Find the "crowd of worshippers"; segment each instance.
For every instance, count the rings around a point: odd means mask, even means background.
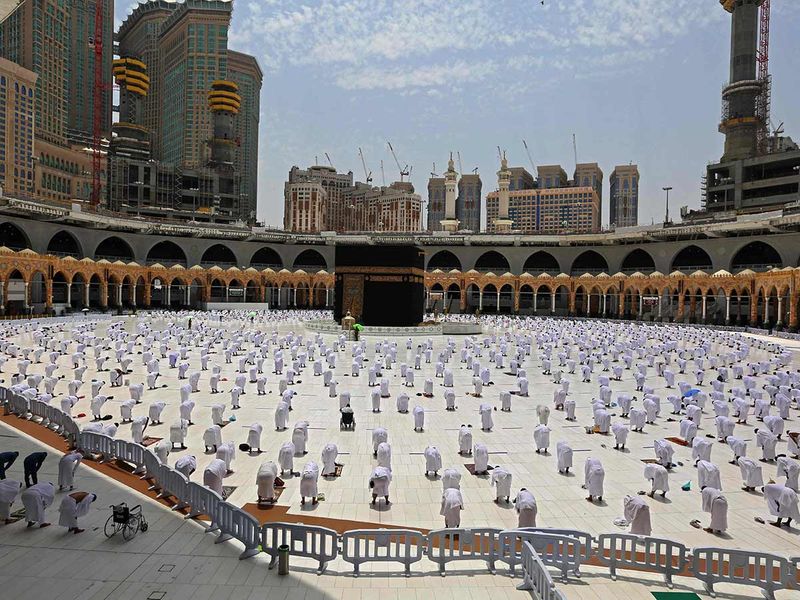
[[[404,342],[386,339],[349,341],[345,333],[332,337],[278,331],[288,323],[300,331],[299,323],[315,313],[272,311],[256,318],[232,311],[223,313],[155,313],[135,321],[135,332],[126,331],[124,321],[111,322],[103,336],[94,335],[98,322],[80,319],[48,325],[41,323],[5,323],[0,331],[0,368],[11,358],[16,364],[9,388],[26,399],[60,403],[61,410],[70,415],[81,398],[87,361],[94,360],[97,372],[108,372],[108,386],[129,396],[119,404],[119,420],[105,413],[105,380],[90,381],[89,406],[93,420],[82,429],[114,437],[122,424],[130,426],[132,441],[143,445],[148,427],[160,425],[166,401],[149,402],[146,414],[137,414],[147,392],[157,389],[163,361],[178,373],[179,418],[169,425],[169,436],[151,447],[163,465],[175,448],[186,449],[187,429],[195,423],[193,395],[205,377],[210,394],[229,394],[230,410],[240,409],[242,396],[267,394],[267,371],[279,378],[274,423],[277,432],[287,431],[296,380],[309,368],[331,399],[338,399],[341,428],[357,427],[349,391],[339,389],[336,364],[349,355],[349,376],[367,375],[372,412],[381,412],[392,395],[387,371],[397,368],[403,389],[396,396],[396,411],[412,414],[414,431],[425,431],[425,407],[411,406],[407,389],[415,386],[415,372],[432,363],[433,376],[424,379],[422,396],[433,399],[439,386],[446,411],[457,411],[454,364],[459,361],[469,374],[482,431],[492,431],[495,407],[483,397],[495,369],[513,375],[513,385],[497,394],[500,411],[510,412],[515,398],[530,398],[527,369],[538,355],[540,372],[555,384],[551,410],[563,411],[566,421],[576,421],[578,408],[570,392],[570,375],[578,373],[583,383],[597,382],[597,396],[592,400],[586,434],[613,435],[615,450],[624,451],[629,431],[642,432],[658,421],[678,421],[681,445],[690,448],[701,496],[701,511],[711,514],[707,532],[726,531],[728,502],[723,492],[719,467],[710,458],[715,441],[729,450],[730,462],[740,468],[743,490],[762,493],[777,527],[798,520],[799,435],[784,428],[800,402],[800,371],[791,371],[792,353],[779,344],[755,340],[738,333],[700,328],[511,317],[484,317],[484,326],[498,333],[447,340],[438,350],[430,338],[416,345],[411,338],[405,341],[406,362],[397,361]],[[285,475],[299,477],[301,503],[318,503],[318,477],[337,477],[339,452],[335,443],[324,444],[319,463],[311,459],[296,471],[295,459],[309,454],[309,422],[297,420],[274,460],[263,462],[256,475],[257,501],[272,504]],[[498,503],[514,502],[520,527],[536,525],[535,493],[523,486],[513,495],[512,473],[501,465],[490,465],[487,445],[473,441],[471,424],[462,424],[458,432],[458,455],[472,458],[476,475],[488,475]],[[634,534],[651,535],[650,507],[643,497],[668,494],[675,444],[659,437],[653,441],[654,459],[644,466],[643,476],[652,488],[623,498],[624,521]],[[211,423],[203,432],[203,444],[215,456],[203,470],[202,483],[224,497],[223,479],[231,473],[238,446],[222,437],[228,405],[221,401],[211,406]],[[436,478],[442,470],[441,514],[447,527],[459,527],[464,506],[458,469],[444,468],[440,449],[429,445],[424,452],[424,475]],[[372,503],[390,504],[392,450],[385,427],[372,430],[373,467],[368,482]],[[598,455],[584,460],[584,488],[590,503],[603,503],[605,470]],[[532,435],[536,453],[550,453],[550,404],[538,404]],[[31,456],[25,459],[25,495],[33,488],[46,508],[50,484],[37,484]],[[573,467],[573,448],[564,440],[555,443],[558,473],[567,474]],[[262,424],[247,425],[246,441],[238,445],[239,452],[261,452]],[[759,461],[748,455],[748,440],[737,433],[751,422],[754,418]],[[197,469],[197,456],[183,454],[173,466],[189,479]],[[237,368],[231,389],[221,389],[222,370],[214,356]],[[630,372],[638,394],[614,393],[613,387]],[[4,485],[0,501],[6,512],[21,486]],[[135,359],[147,370],[143,382],[125,381]],[[668,391],[669,417],[662,413],[662,398],[655,393],[653,375]],[[698,435],[702,416],[712,410],[715,434]],[[22,334],[32,335],[35,347],[20,347],[11,340]],[[27,374],[31,364],[45,362],[44,374]],[[44,510],[31,512],[30,526],[44,518]],[[775,465],[772,475],[765,485],[764,465]],[[4,452],[2,470],[17,456]],[[374,360],[367,361],[368,343],[374,343]],[[166,328],[154,327],[157,319],[167,319]],[[767,358],[752,359],[754,347]],[[786,441],[786,452],[778,453],[778,444]],[[199,348],[199,360],[189,358]],[[75,502],[82,507],[88,495]]]

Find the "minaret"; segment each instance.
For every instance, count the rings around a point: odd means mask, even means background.
[[[497,173],[498,179],[499,197],[498,216],[494,221],[494,231],[497,233],[507,233],[511,230],[513,223],[509,216],[509,197],[510,179],[511,173],[508,169],[505,151],[502,156],[500,169]]]
[[[444,174],[445,182],[445,219],[440,222],[443,231],[454,232],[458,231],[460,222],[456,218],[457,174],[454,168],[454,162],[451,152],[447,170]]]
[[[212,125],[213,133],[210,142],[211,151],[209,165],[221,170],[232,171],[235,150],[237,145],[235,138],[235,118],[239,111],[242,99],[238,93],[238,86],[234,81],[220,80],[212,81],[211,89],[208,93],[208,101],[212,116]]]

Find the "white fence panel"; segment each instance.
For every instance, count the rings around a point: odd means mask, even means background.
[[[573,537],[535,531],[507,530],[501,532],[498,536],[500,551],[497,558],[509,564],[509,575],[514,578],[516,566],[521,563],[521,556],[525,541],[530,542],[536,551],[539,558],[545,564],[560,569],[563,580],[566,581],[570,571],[579,577],[579,572],[581,561],[581,546],[580,541]]]
[[[498,539],[499,529],[489,528],[459,529],[450,528],[431,531],[428,535],[427,556],[432,561],[438,563],[440,575],[445,576],[445,565],[451,562],[468,560],[485,561],[491,574],[495,572],[495,560],[498,553]]]
[[[594,538],[590,533],[578,530],[556,528],[538,527],[525,527],[516,529],[517,531],[536,532],[572,537],[578,539],[581,545],[581,550],[582,562],[589,561],[593,554],[593,546]]]
[[[693,549],[692,569],[694,577],[703,582],[708,593],[712,595],[714,583],[729,583],[760,587],[767,599],[774,600],[774,592],[786,588],[789,580],[789,560],[777,555],[760,552],[707,547]]]
[[[160,486],[157,478],[161,464],[159,460],[152,451],[146,448],[143,457],[144,473],[141,478],[151,480],[151,486],[147,489],[152,490],[160,490]]]
[[[156,497],[160,498],[174,497],[176,502],[172,509],[174,511],[180,510],[188,506],[185,500],[188,495],[187,487],[189,483],[188,479],[181,473],[170,467],[162,464],[159,470],[158,479],[161,489],[161,493]]]
[[[406,576],[410,576],[410,565],[422,559],[423,552],[427,545],[426,537],[420,531],[400,529],[379,529],[375,530],[353,530],[345,532],[342,536],[342,556],[345,561],[353,564],[355,577],[360,573],[360,565],[372,562],[398,562],[404,565]]]
[[[144,457],[147,450],[142,446],[133,442],[122,440],[115,440],[115,445],[114,452],[116,457],[125,462],[135,466],[134,473],[144,470]]]
[[[297,524],[278,522],[264,524],[261,528],[261,541],[263,551],[270,555],[271,559],[269,568],[273,569],[278,559],[278,548],[282,545],[289,546],[290,555],[305,558],[309,558],[318,562],[318,575],[325,570],[327,563],[335,559],[339,555],[338,538],[338,533],[332,529],[316,526],[307,526],[301,523]]]
[[[95,454],[100,452],[100,434],[89,432],[80,432],[78,443],[79,448],[85,452]]]
[[[232,538],[237,540],[245,545],[245,549],[239,556],[240,560],[248,558],[259,553],[260,527],[255,518],[241,509],[227,502],[223,501],[217,504],[216,519],[219,525],[220,533],[215,543],[221,543]]]
[[[186,519],[195,518],[202,515],[208,516],[211,520],[210,524],[206,528],[206,532],[212,532],[219,528],[216,521],[217,509],[218,504],[223,501],[220,495],[210,489],[195,482],[190,482],[187,487],[187,496],[186,500],[192,508],[190,514],[185,517]]]
[[[618,567],[625,568],[642,569],[662,573],[668,587],[672,588],[672,577],[682,572],[687,564],[687,547],[679,543],[664,539],[638,536],[624,533],[599,535],[596,556],[601,563],[609,567],[612,579],[616,579],[616,571]]]
[[[539,556],[530,542],[524,541],[521,554],[521,564],[523,572],[523,583],[517,588],[521,590],[533,590],[536,597],[540,600],[565,600],[564,595],[560,591],[556,590],[555,585],[546,566]]]

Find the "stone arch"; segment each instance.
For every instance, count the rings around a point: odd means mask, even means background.
[[[552,289],[548,284],[544,284],[537,287],[536,290],[534,304],[534,312],[543,311],[547,313],[551,312],[552,308],[551,304],[552,300]]]
[[[31,249],[31,243],[26,233],[19,227],[13,223],[9,222],[4,222],[0,224],[0,246],[5,246],[16,251],[24,249]]]
[[[97,260],[104,258],[113,262],[119,260],[126,262],[130,262],[134,261],[134,253],[129,244],[121,238],[116,236],[111,236],[102,240],[97,246],[94,252],[94,259]]]
[[[694,245],[689,245],[677,252],[671,261],[670,271],[684,271],[688,276],[692,271],[701,270],[710,271],[713,267],[713,261],[707,252],[698,246]]]
[[[621,272],[628,274],[639,272],[647,274],[651,273],[656,270],[655,261],[649,253],[641,248],[637,248],[628,253],[622,261]]]
[[[203,253],[201,259],[201,266],[215,266],[225,267],[236,266],[237,262],[234,252],[226,245],[217,243],[207,248]]]
[[[313,272],[325,269],[327,264],[321,253],[313,249],[306,249],[299,254],[293,261],[293,270],[303,269],[308,272]]]
[[[609,268],[606,259],[596,251],[592,250],[587,250],[576,257],[572,264],[571,271],[571,275],[579,275],[586,273],[596,274],[602,272],[608,272]]]
[[[164,240],[155,244],[149,249],[146,259],[147,264],[159,263],[163,265],[168,266],[179,264],[183,266],[188,266],[186,254],[178,244],[169,240]]]
[[[505,256],[496,251],[492,250],[484,253],[476,260],[474,269],[481,272],[493,272],[499,275],[510,271],[510,266],[508,261]]]
[[[211,282],[210,287],[210,293],[209,302],[225,302],[226,291],[227,287],[224,281],[218,278],[214,278]]]
[[[272,247],[264,246],[257,250],[250,259],[249,266],[260,270],[268,268],[278,271],[284,268],[283,262],[279,254]]]
[[[81,245],[77,239],[71,232],[64,230],[60,230],[51,237],[48,243],[46,251],[49,254],[61,257],[66,256],[71,256],[77,259],[83,258],[83,253]]]
[[[781,268],[785,265],[780,255],[773,246],[760,240],[756,240],[746,244],[736,252],[731,260],[730,267],[731,272],[737,272],[746,269],[750,269],[754,271],[765,271],[771,268]]]
[[[461,262],[455,254],[447,250],[441,250],[432,255],[427,263],[426,270],[430,271],[436,269],[440,269],[446,272],[455,269],[462,272],[462,266]]]
[[[523,268],[523,272],[527,272],[533,275],[537,275],[546,272],[556,275],[561,271],[558,261],[553,255],[548,252],[540,250],[533,253],[526,259]]]
[[[527,283],[520,286],[519,293],[519,311],[524,313],[529,312],[533,309],[535,300],[535,295],[533,287]]]
[[[447,288],[445,294],[445,309],[447,313],[457,312],[460,310],[460,306],[462,293],[461,289],[458,283],[451,283]]]

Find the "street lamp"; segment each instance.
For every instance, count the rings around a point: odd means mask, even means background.
[[[669,193],[673,188],[670,186],[669,186],[661,188],[666,192],[666,207],[665,218],[664,223],[666,224],[670,222],[669,215]]]

